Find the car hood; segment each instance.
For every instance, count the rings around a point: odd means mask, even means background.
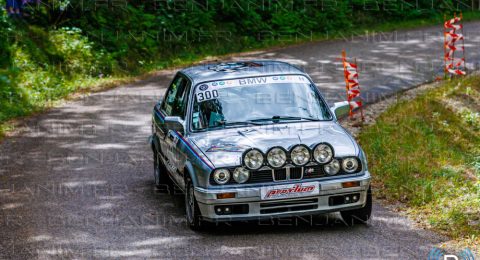
[[[356,156],[359,152],[358,146],[351,136],[339,125],[335,122],[318,122],[279,124],[226,129],[193,134],[190,138],[195,144],[208,158],[213,163],[216,168],[234,166],[240,165],[242,153],[249,148],[256,148],[265,153],[272,147],[279,146],[289,150],[293,145],[300,144],[304,144],[308,146],[312,146],[318,143],[325,142],[331,144],[334,149],[336,157],[351,156]]]

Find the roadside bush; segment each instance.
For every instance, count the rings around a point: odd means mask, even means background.
[[[51,44],[52,55],[64,58],[61,61],[62,65],[61,65],[67,74],[71,75],[75,73],[90,75],[97,71],[97,58],[93,50],[93,44],[85,37],[81,34],[81,30],[77,28],[69,28],[67,27],[52,31],[49,34],[49,41]]]

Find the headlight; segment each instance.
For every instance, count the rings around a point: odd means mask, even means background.
[[[325,144],[319,144],[315,147],[314,152],[314,158],[318,163],[323,164],[330,162],[333,157],[333,150],[329,145]]]
[[[287,156],[284,150],[280,148],[276,147],[277,148],[272,148],[267,154],[267,160],[270,166],[271,166],[274,168],[279,168],[285,165],[287,157]]]
[[[358,168],[358,162],[356,158],[347,158],[343,160],[342,165],[343,170],[348,173],[354,173]]]
[[[233,179],[238,183],[245,183],[249,178],[250,174],[248,170],[243,167],[239,167],[235,169],[233,175]]]
[[[305,146],[301,145],[298,145],[292,149],[291,152],[291,159],[294,164],[298,166],[302,166],[308,163],[310,159],[310,153],[309,149]]]
[[[251,170],[256,170],[260,168],[262,166],[264,159],[262,152],[261,152],[257,149],[252,149],[245,153],[245,154],[243,158],[243,161],[246,167]]]
[[[230,173],[228,170],[224,169],[218,169],[220,170],[216,170],[213,175],[213,178],[216,183],[222,185],[227,183],[230,179]]]
[[[338,173],[340,169],[340,164],[338,160],[334,159],[329,163],[324,166],[324,168],[325,172],[329,175],[334,175]]]

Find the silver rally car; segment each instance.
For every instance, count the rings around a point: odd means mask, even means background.
[[[187,68],[178,72],[165,93],[164,99],[155,105],[153,112],[151,145],[154,156],[154,170],[155,184],[159,187],[170,187],[174,184],[184,191],[187,222],[192,229],[200,229],[204,221],[229,221],[318,214],[339,211],[347,224],[363,223],[371,217],[372,199],[369,173],[365,154],[348,132],[337,123],[337,118],[347,114],[350,106],[345,102],[336,103],[330,108],[309,76],[303,71],[288,63],[273,61],[250,61],[204,65]]]

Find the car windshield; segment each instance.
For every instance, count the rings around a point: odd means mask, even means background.
[[[285,76],[273,76],[238,79],[223,81],[218,81],[197,85],[194,95],[194,102],[192,118],[192,130],[201,130],[221,128],[232,126],[245,125],[271,124],[286,121],[313,121],[332,120],[331,116],[326,105],[314,89],[315,87],[305,76],[287,75]]]

